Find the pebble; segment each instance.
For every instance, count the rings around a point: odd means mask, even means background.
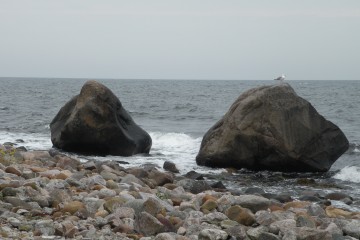
[[[0,239],[86,239],[191,240],[254,239],[258,240],[335,239],[360,239],[360,213],[332,206],[330,201],[340,201],[344,204],[350,204],[359,200],[340,192],[324,194],[310,191],[302,191],[299,202],[287,193],[266,194],[266,189],[251,187],[244,191],[232,192],[222,188],[222,192],[217,192],[220,188],[204,180],[204,176],[193,171],[184,176],[175,176],[176,170],[170,162],[163,166],[170,172],[158,171],[156,166],[146,166],[126,169],[113,162],[103,162],[89,161],[85,163],[59,153],[50,155],[48,151],[31,151],[15,150],[18,157],[16,163],[0,162]],[[0,146],[5,151],[12,151],[12,145]]]

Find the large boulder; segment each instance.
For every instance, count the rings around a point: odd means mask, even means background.
[[[348,140],[339,128],[319,114],[310,103],[297,95],[290,85],[285,84],[264,86],[248,90],[235,101],[223,118],[210,128],[203,138],[199,152],[196,158],[197,164],[213,167],[223,167],[246,168],[254,170],[291,171],[312,172],[329,170],[331,166],[349,147]]]
[[[68,151],[86,154],[114,155],[127,156],[139,153],[149,153],[152,144],[152,140],[148,133],[138,126],[124,108],[118,98],[114,95],[110,89],[95,81],[89,81],[84,84],[81,90],[80,94],[74,97],[63,106],[50,124],[52,144],[56,147]]]

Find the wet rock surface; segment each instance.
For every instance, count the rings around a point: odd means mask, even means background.
[[[290,85],[286,84],[257,87],[242,94],[232,105],[223,118],[207,131],[203,138],[199,152],[196,158],[197,164],[212,167],[220,167],[245,168],[255,170],[266,170],[288,172],[294,171],[299,172],[320,172],[328,171],[333,163],[349,148],[349,143],[345,135],[337,126],[320,115],[310,103],[297,95]]]
[[[89,81],[84,84],[79,95],[74,97],[62,107],[50,124],[51,134],[51,140],[54,146],[60,149],[72,152],[76,152],[85,154],[112,155],[129,156],[140,153],[149,153],[152,144],[152,140],[148,133],[138,126],[133,120],[129,114],[123,107],[119,99],[114,95],[110,89],[95,81]]]
[[[261,189],[250,186],[240,192],[230,191],[226,189],[212,188],[211,184],[221,176],[212,176],[204,174],[200,180],[188,178],[169,172],[164,172],[153,167],[139,167],[125,168],[111,162],[85,162],[57,153],[50,154],[46,151],[27,152],[10,146],[0,157],[0,239],[121,239],[156,240],[169,239],[184,240],[207,239],[268,239],[323,239],[360,239],[360,213],[331,205],[331,201],[339,201],[345,198],[357,200],[345,193],[338,193],[302,191],[303,196],[315,196],[323,201],[329,200],[330,204],[314,201],[303,201],[281,192],[269,194],[266,188]],[[232,179],[228,176],[221,179],[225,182]]]

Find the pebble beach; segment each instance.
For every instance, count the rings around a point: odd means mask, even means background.
[[[351,204],[352,197],[337,193],[330,194],[322,198],[309,191],[307,201],[301,201],[288,196],[268,194],[266,189],[249,188],[242,192],[227,189],[220,181],[209,181],[200,174],[194,172],[183,175],[179,174],[175,165],[169,161],[160,168],[150,164],[137,167],[126,168],[113,161],[91,161],[83,162],[52,149],[48,151],[30,151],[11,143],[0,144],[0,239],[104,239],[181,240],[223,240],[230,239],[263,240],[282,239],[286,240],[307,239],[360,239],[360,213],[332,206],[330,200],[340,199]]]

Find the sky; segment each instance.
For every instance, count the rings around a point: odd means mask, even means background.
[[[303,0],[299,1],[283,0],[130,0],[63,0],[59,1],[41,0],[0,0],[0,77],[94,78],[137,79],[201,79],[232,80],[270,80],[284,73],[289,80],[360,80],[360,0]]]

